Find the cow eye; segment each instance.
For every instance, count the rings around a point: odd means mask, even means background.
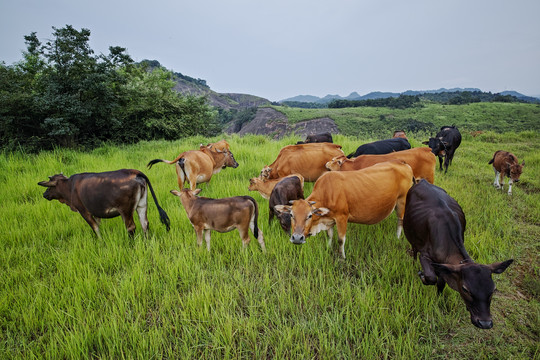
[[[465,294],[471,295],[470,291],[464,286],[462,286],[462,290],[463,290]]]
[[[311,212],[307,217],[307,219],[310,219],[312,216]]]

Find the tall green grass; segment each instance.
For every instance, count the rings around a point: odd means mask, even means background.
[[[437,296],[435,287],[423,286],[416,274],[421,266],[405,253],[409,246],[405,238],[395,239],[396,215],[372,226],[352,224],[348,227],[345,262],[327,247],[324,234],[309,239],[305,246],[292,246],[276,221],[268,225],[268,202],[257,193],[248,192],[249,177],[257,176],[263,166],[273,161],[281,148],[300,139],[291,137],[276,142],[260,136],[227,137],[240,167],[215,174],[210,183],[201,185],[202,195],[215,198],[248,194],[256,199],[260,208],[259,226],[263,231],[268,252],[264,255],[254,239],[244,251],[237,231],[212,234],[212,252],[196,246],[196,237],[178,198],[168,192],[178,187],[174,167],[159,163],[149,170],[144,165],[153,158],[173,159],[181,152],[218,139],[191,138],[173,142],[157,141],[128,146],[105,146],[87,153],[63,149],[34,155],[8,152],[0,155],[0,224],[0,358],[340,358],[538,358],[539,297],[538,288],[540,223],[540,157],[536,146],[538,133],[486,134],[473,138],[466,133],[446,176],[437,171],[436,182],[460,203],[467,217],[466,248],[477,262],[488,263],[514,258],[516,262],[503,274],[494,277],[498,290],[492,302],[493,330],[475,329],[458,294],[446,288],[443,296]],[[46,201],[37,182],[62,171],[68,176],[78,172],[111,170],[132,167],[144,171],[151,180],[159,201],[171,219],[171,232],[166,232],[152,201],[149,206],[150,234],[144,238],[139,223],[134,239],[129,239],[120,217],[101,221],[102,238],[98,240],[81,216],[58,202]],[[495,150],[507,149],[526,161],[524,172],[511,197],[492,188],[494,174],[488,162]],[[342,144],[346,154],[370,139],[335,135],[335,142]],[[422,139],[412,139],[412,146],[421,146]],[[314,186],[306,182],[306,196]]]

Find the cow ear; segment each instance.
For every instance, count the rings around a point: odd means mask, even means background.
[[[274,210],[281,214],[290,214],[292,209],[293,208],[289,205],[275,205],[274,208]]]
[[[321,208],[317,208],[313,210],[312,209],[312,214],[314,214],[321,217],[328,214],[331,211],[327,208],[323,208],[325,207]]]
[[[449,275],[455,272],[457,270],[453,265],[447,264],[433,263],[431,264],[434,269],[436,274],[439,275]]]
[[[175,190],[171,190],[170,193],[176,196],[180,196],[181,194],[179,191]]]
[[[194,195],[197,195],[203,190],[199,188],[197,190],[196,188],[193,192]]]
[[[506,269],[513,261],[513,258],[503,262],[495,263],[494,263],[488,266],[491,269],[492,273],[499,274],[503,273]]]
[[[38,185],[45,187],[52,187],[56,186],[57,182],[56,179],[55,181],[44,181],[38,182]]]

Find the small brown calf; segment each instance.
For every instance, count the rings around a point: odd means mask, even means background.
[[[495,179],[493,185],[498,189],[504,189],[504,176],[509,177],[508,185],[509,183],[508,195],[512,195],[512,185],[514,182],[518,182],[520,177],[522,173],[522,169],[525,164],[524,160],[520,165],[517,158],[514,154],[506,151],[498,150],[494,154],[492,159],[487,164],[493,164],[495,175]]]
[[[211,229],[222,233],[227,232],[238,229],[244,248],[250,243],[249,230],[251,230],[253,234],[258,241],[263,252],[266,251],[262,232],[258,227],[257,223],[258,215],[258,206],[255,200],[249,196],[239,196],[219,199],[215,199],[196,196],[200,193],[201,189],[192,190],[186,189],[182,189],[181,191],[171,190],[171,193],[179,197],[191,223],[195,230],[197,237],[197,244],[201,247],[204,234],[208,252],[210,248]]]

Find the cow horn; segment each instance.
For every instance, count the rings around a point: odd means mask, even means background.
[[[317,202],[313,201],[309,201],[310,206],[311,205],[313,205]]]

